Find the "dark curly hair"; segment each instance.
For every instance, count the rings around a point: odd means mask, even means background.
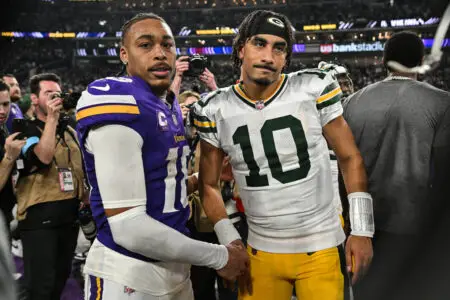
[[[131,27],[136,23],[143,20],[151,19],[158,20],[164,23],[166,23],[164,19],[161,17],[153,13],[138,13],[133,17],[125,22],[121,29],[122,34],[121,39],[121,44],[124,45],[125,39]]]
[[[239,69],[242,63],[241,59],[239,57],[239,53],[240,49],[244,46],[248,39],[255,35],[261,24],[266,21],[270,17],[275,17],[281,20],[285,26],[287,33],[288,38],[287,43],[287,50],[286,63],[284,69],[286,69],[290,64],[292,53],[292,49],[295,42],[293,26],[289,20],[285,15],[271,11],[265,10],[256,10],[249,14],[243,21],[239,27],[238,32],[236,36],[233,41],[233,50],[232,54],[233,66],[237,69]]]

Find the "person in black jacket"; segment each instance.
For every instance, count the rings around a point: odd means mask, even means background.
[[[450,230],[448,225],[449,203],[448,185],[450,158],[450,93],[419,81],[416,73],[400,72],[391,68],[387,62],[395,61],[409,68],[421,65],[424,59],[425,49],[422,39],[414,32],[398,32],[393,35],[385,45],[383,60],[389,76],[383,80],[367,86],[350,96],[344,108],[344,116],[355,137],[355,141],[361,153],[367,170],[370,193],[373,197],[375,226],[376,230],[373,241],[374,251],[374,260],[365,278],[354,287],[355,299],[370,300],[397,300],[448,299],[450,293],[449,280],[450,257],[446,254],[450,244]]]
[[[13,191],[12,172],[14,171],[16,164],[16,160],[19,156],[22,148],[25,144],[25,140],[21,140],[15,139],[19,133],[17,133],[10,135],[5,123],[8,120],[11,104],[9,92],[9,86],[4,82],[0,80],[0,211],[2,211],[7,228],[9,228],[9,222],[12,221],[12,209],[15,203],[15,197]]]

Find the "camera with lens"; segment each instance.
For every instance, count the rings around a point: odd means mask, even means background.
[[[56,93],[51,96],[51,98],[52,100],[56,98],[61,98],[62,100],[63,109],[67,111],[72,109],[76,108],[78,101],[81,96],[81,93],[77,92],[74,92],[70,93]]]
[[[192,150],[193,149],[194,149],[199,138],[196,129],[194,122],[194,104],[196,103],[191,103],[191,104],[184,106],[190,110],[188,111],[187,116],[184,121],[185,130],[185,134],[188,142]]]
[[[89,205],[82,205],[78,212],[78,221],[81,229],[86,239],[90,241],[92,243],[96,237],[97,235],[97,228],[94,220],[92,214],[92,212]]]
[[[240,227],[243,220],[244,220],[243,215],[244,217],[243,213],[242,213],[237,210],[236,203],[233,199],[234,197],[234,183],[228,182],[230,181],[225,181],[222,183],[222,187],[221,192],[227,214],[229,218],[232,222],[236,228]]]
[[[71,93],[56,93],[51,96],[51,99],[61,98],[62,100],[63,110],[64,110],[60,115],[57,129],[57,133],[61,136],[63,136],[65,131],[67,127],[71,122],[71,117],[68,112],[76,108],[78,101],[81,97],[81,93],[77,92],[73,92]]]
[[[227,181],[224,182],[221,190],[222,198],[225,203],[233,198],[234,194],[234,186],[231,185],[231,182]]]
[[[206,57],[198,54],[194,54],[188,58],[189,65],[189,69],[184,73],[185,76],[196,77],[202,74],[207,66],[208,61]]]

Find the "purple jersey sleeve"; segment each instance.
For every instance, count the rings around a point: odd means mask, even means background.
[[[131,122],[137,118],[140,112],[136,99],[132,92],[133,86],[133,80],[130,78],[107,78],[95,81],[89,85],[86,91],[84,91],[78,103],[76,114],[79,128],[88,128],[93,126],[97,126],[114,123],[126,123]]]

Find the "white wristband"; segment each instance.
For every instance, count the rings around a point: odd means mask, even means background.
[[[224,218],[217,222],[214,226],[214,231],[215,231],[219,241],[221,245],[227,245],[232,242],[241,238],[239,234],[230,219],[226,218]]]
[[[356,192],[348,195],[348,199],[350,208],[349,216],[350,214],[351,235],[369,237],[373,237],[375,229],[374,221],[373,206],[373,202],[372,198],[370,194],[365,192]]]

